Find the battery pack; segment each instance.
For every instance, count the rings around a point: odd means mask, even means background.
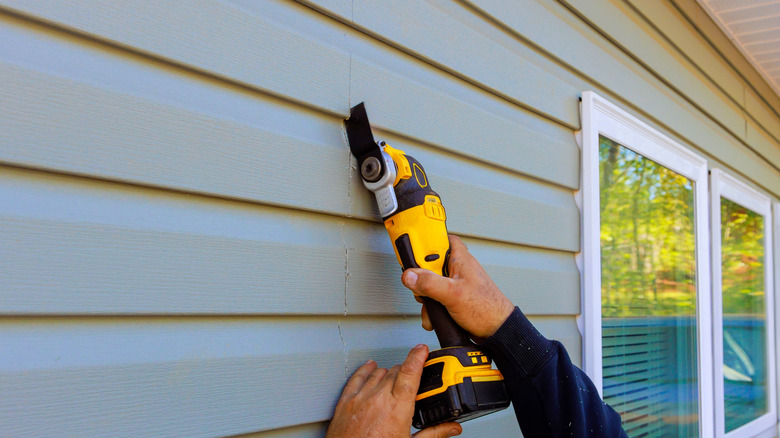
[[[424,368],[416,400],[413,426],[419,429],[450,421],[463,422],[507,408],[510,403],[500,371],[492,368],[490,359],[475,346],[464,346],[440,349],[430,353]]]

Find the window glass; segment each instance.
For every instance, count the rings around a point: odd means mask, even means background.
[[[698,435],[698,386],[696,298],[696,266],[694,212],[694,187],[690,180],[604,136],[600,136],[599,145],[602,347],[603,399],[621,414],[626,432],[631,436],[685,437]]]
[[[767,375],[764,251],[764,220],[763,216],[721,196],[721,237],[723,336],[723,373],[726,432],[736,429],[768,412]]]

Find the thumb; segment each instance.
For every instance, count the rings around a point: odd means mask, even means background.
[[[441,424],[421,430],[413,435],[414,438],[447,438],[457,436],[462,433],[462,426],[457,423],[450,422]]]
[[[402,276],[402,281],[406,287],[413,291],[417,295],[429,297],[447,306],[447,300],[452,297],[455,286],[455,280],[437,274],[429,270],[418,268],[412,268],[405,271]]]

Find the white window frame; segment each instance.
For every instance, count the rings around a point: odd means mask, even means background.
[[[712,242],[713,333],[715,408],[715,428],[717,437],[734,438],[753,437],[769,429],[773,429],[777,423],[775,357],[774,287],[773,276],[774,267],[772,253],[773,244],[772,221],[772,204],[771,199],[720,169],[711,170],[711,220]],[[723,329],[721,231],[721,196],[764,217],[764,266],[767,356],[768,412],[754,420],[728,433],[725,432],[725,409],[723,371]]]
[[[773,297],[780,293],[780,257],[773,259],[774,264],[773,269],[775,281],[773,285]],[[780,406],[779,391],[772,400],[775,404],[775,417],[776,425],[770,436],[780,436],[780,409],[777,408]],[[780,202],[773,202],[773,229],[780,230]],[[780,349],[773,346],[775,353],[772,357],[774,360],[775,373],[773,374],[776,380],[779,369],[776,364],[780,362]],[[774,300],[774,306],[772,310],[776,322],[780,311],[780,300]],[[773,249],[780,249],[780,232],[774,233],[773,240]],[[776,343],[780,337],[780,324],[775,323],[774,339]],[[777,392],[777,387],[773,389]],[[775,386],[777,385],[777,380]]]
[[[581,105],[582,131],[579,137],[582,150],[582,185],[578,198],[582,214],[582,252],[577,259],[582,275],[583,369],[593,381],[599,393],[603,395],[601,306],[601,273],[599,197],[599,135],[603,135],[640,154],[686,177],[694,183],[694,210],[696,261],[696,282],[699,397],[699,435],[703,437],[713,436],[713,397],[712,328],[710,290],[710,243],[708,193],[708,173],[706,160],[593,92],[583,92]]]

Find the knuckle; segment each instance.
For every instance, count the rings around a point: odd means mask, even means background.
[[[402,364],[399,370],[400,373],[406,375],[416,375],[416,370],[419,366],[419,362],[416,359],[412,358]]]
[[[454,300],[460,298],[464,293],[464,288],[461,282],[448,282],[448,295]]]
[[[418,291],[426,292],[429,290],[431,282],[430,281],[430,277],[425,273],[421,273],[423,274],[418,275],[417,286]]]
[[[401,393],[405,394],[409,394],[414,392],[414,388],[413,385],[407,382],[405,382],[398,385],[398,391]]]
[[[368,378],[370,380],[377,380],[381,378],[387,371],[385,368],[378,368],[373,372],[372,372]]]

